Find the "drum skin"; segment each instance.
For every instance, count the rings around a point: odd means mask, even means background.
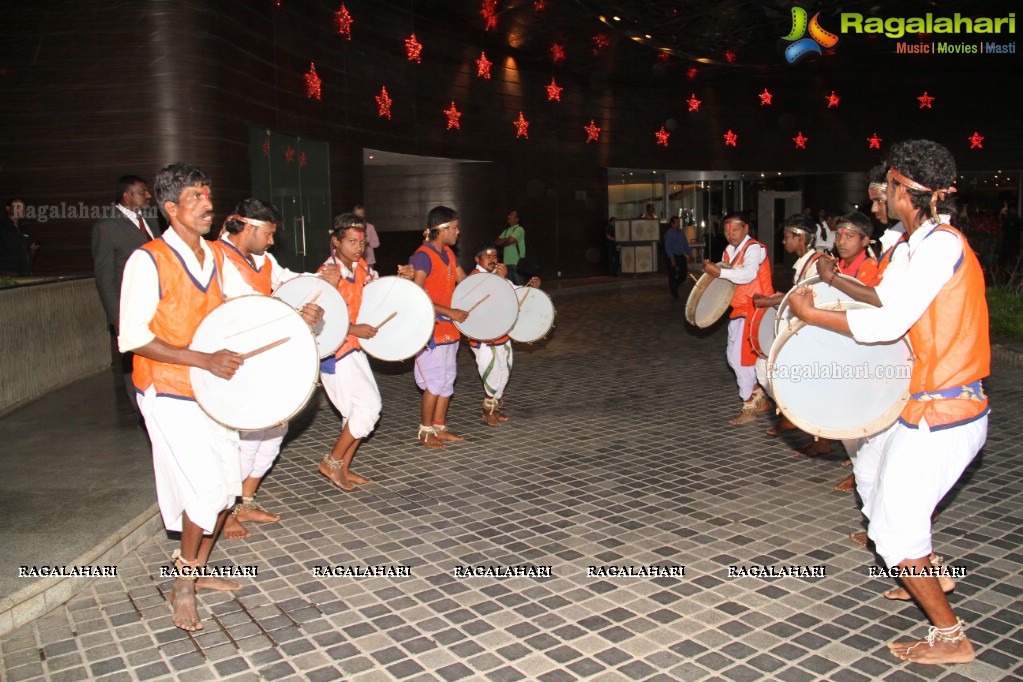
[[[510,338],[515,341],[527,343],[532,343],[544,338],[554,326],[556,311],[550,296],[541,290],[533,287],[521,287],[516,290],[519,307],[517,319],[509,334]]]
[[[189,347],[194,350],[212,353],[224,349],[244,354],[285,338],[287,342],[247,359],[230,380],[222,379],[205,370],[194,367],[190,368],[190,379],[198,404],[213,419],[224,426],[243,431],[266,429],[288,421],[304,407],[313,393],[319,376],[319,359],[315,337],[304,319],[288,304],[276,298],[258,295],[249,295],[232,299],[210,312],[199,325]]]
[[[360,345],[365,352],[376,359],[387,361],[402,361],[415,355],[429,342],[433,334],[435,318],[433,305],[425,291],[410,280],[392,276],[378,278],[364,287],[362,303],[357,318],[357,323],[378,327],[394,313],[398,313],[379,328],[377,333],[372,339],[360,339]]]
[[[273,293],[274,297],[282,300],[297,310],[315,297],[315,303],[324,310],[323,320],[312,329],[316,337],[320,359],[325,358],[335,353],[347,337],[349,325],[349,314],[346,303],[338,290],[320,276],[307,274],[296,277],[281,284]]]
[[[789,297],[796,288],[807,286],[813,290],[814,296],[814,305],[820,308],[824,304],[836,301],[852,301],[851,297],[823,281],[818,274],[803,279],[799,284],[787,293],[779,305],[775,320],[775,337],[784,324],[788,323],[792,318],[792,313],[789,307]],[[835,277],[842,278],[855,282],[859,280],[836,272]]]
[[[450,308],[471,311],[463,322],[455,322],[456,327],[469,338],[481,341],[489,341],[506,335],[514,327],[518,314],[518,299],[513,286],[505,279],[496,274],[486,273],[478,273],[465,278],[455,287]]]
[[[704,273],[697,281],[687,300],[685,313],[687,322],[699,328],[706,328],[716,323],[729,307],[736,288],[735,284],[727,280]],[[725,269],[729,268],[728,264],[718,263],[719,268]]]

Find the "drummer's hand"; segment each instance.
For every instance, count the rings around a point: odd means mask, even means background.
[[[411,280],[414,278],[414,274],[415,270],[413,265],[408,264],[403,265],[397,265],[397,276],[406,279]]]
[[[770,298],[767,296],[758,293],[754,293],[752,300],[754,307],[759,308],[766,308],[771,306]]]
[[[705,259],[703,262],[703,272],[710,275],[715,278],[720,276],[721,270],[719,266],[711,261]]]
[[[341,274],[339,268],[333,264],[324,266],[320,272],[320,276],[326,281],[336,288],[340,280]]]
[[[504,263],[499,262],[496,266],[495,270],[495,274],[496,274],[503,278],[507,278],[508,268]]]
[[[537,288],[540,288],[541,284],[541,281],[539,277],[533,277],[527,282],[526,286]]]
[[[204,368],[215,376],[228,380],[232,378],[238,369],[244,362],[241,354],[225,349],[207,355],[207,366]]]
[[[801,319],[805,319],[807,313],[814,308],[813,299],[813,292],[810,287],[800,286],[789,294],[789,305],[794,315]]]
[[[816,263],[818,274],[824,282],[830,284],[833,280],[836,274],[835,270],[838,262],[832,257],[828,255],[822,257],[817,259]]]
[[[313,327],[320,323],[323,318],[324,312],[322,308],[315,304],[311,303],[306,303],[299,311],[300,315],[310,327]]]
[[[361,339],[371,339],[377,334],[378,330],[376,327],[368,324],[354,324],[349,329],[349,334]]]
[[[467,311],[459,309],[452,309],[449,316],[453,321],[458,322],[464,322],[467,318],[469,314]]]

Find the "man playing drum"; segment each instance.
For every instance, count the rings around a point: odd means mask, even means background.
[[[483,400],[482,416],[485,423],[495,427],[509,418],[499,411],[503,403],[504,390],[510,377],[513,361],[513,351],[510,337],[505,335],[497,339],[486,341],[469,340],[469,345],[473,352],[486,396]],[[468,274],[487,273],[496,274],[502,277],[507,277],[507,267],[498,261],[496,244],[489,243],[478,248],[475,259],[477,266]],[[539,287],[541,283],[539,277],[532,277],[525,286]]]
[[[771,406],[762,388],[758,385],[755,367],[757,356],[749,341],[748,319],[753,313],[752,297],[756,294],[769,295],[774,293],[770,263],[767,259],[766,247],[749,236],[749,225],[739,212],[732,212],[725,216],[723,222],[725,238],[728,244],[723,255],[724,262],[731,265],[731,269],[723,269],[709,260],[704,261],[704,272],[730,281],[737,285],[731,304],[732,310],[728,327],[727,358],[728,363],[735,373],[741,399],[743,404],[740,414],[729,422],[732,426],[755,421],[757,413],[771,410]]]
[[[458,264],[451,248],[457,241],[459,234],[459,221],[457,212],[447,206],[437,206],[430,210],[427,219],[428,228],[424,231],[424,242],[408,260],[414,270],[413,281],[425,290],[433,303],[436,319],[433,337],[425,348],[417,354],[415,362],[415,376],[417,384],[423,392],[421,406],[421,421],[417,439],[428,448],[444,447],[444,441],[458,442],[464,440],[447,429],[446,418],[457,372],[457,355],[460,333],[451,320],[463,322],[469,314],[465,310],[450,308],[454,287],[467,276]]]
[[[853,335],[861,343],[891,341],[907,333],[915,355],[910,388],[911,396],[898,421],[863,445],[858,456],[856,478],[870,537],[887,566],[899,569],[903,586],[933,624],[924,640],[889,643],[892,654],[906,661],[934,664],[971,662],[975,657],[973,646],[966,637],[963,624],[952,611],[942,585],[932,569],[931,516],[936,505],[957,482],[986,440],[989,407],[980,382],[990,369],[988,318],[983,270],[964,236],[949,225],[956,172],[954,159],[946,148],[928,140],[913,140],[894,145],[889,156],[886,191],[889,215],[902,219],[909,235],[909,260],[897,278],[884,278],[874,291],[884,306],[847,312],[816,309],[807,289],[800,289],[791,301],[795,314],[808,323]]]
[[[251,288],[264,295],[269,295],[282,283],[292,279],[299,274],[282,267],[267,250],[272,246],[281,215],[275,206],[265,204],[256,198],[248,198],[239,203],[225,221],[219,240],[210,243],[222,252],[229,267],[233,265]],[[242,475],[242,502],[235,505],[233,512],[226,520],[223,530],[224,537],[236,539],[248,538],[252,535],[240,522],[277,522],[281,516],[266,511],[254,499],[263,477],[277,458],[287,427],[286,423],[265,430],[240,432],[240,448]],[[335,266],[321,273],[335,287],[340,274]]]
[[[199,168],[185,164],[170,164],[160,171],[153,186],[159,208],[170,223],[170,229],[132,254],[126,264],[121,294],[119,350],[135,352],[133,379],[152,445],[158,500],[166,529],[181,532],[180,548],[175,554],[176,579],[172,596],[174,626],[190,631],[202,629],[195,598],[196,589],[235,590],[241,587],[236,581],[201,575],[230,509],[242,491],[239,462],[238,433],[214,422],[196,403],[189,376],[189,367],[199,367],[222,379],[230,379],[244,362],[240,354],[229,350],[207,353],[190,350],[189,344],[203,317],[229,297],[257,293],[243,281],[235,268],[225,267],[222,252],[211,248],[202,237],[211,229],[213,215],[208,178]],[[303,318],[312,325],[319,321],[323,311],[312,305],[303,308]]]

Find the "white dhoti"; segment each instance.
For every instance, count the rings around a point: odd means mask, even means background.
[[[157,395],[152,385],[138,400],[152,444],[155,479],[159,505],[166,530],[181,531],[183,525],[182,514],[186,512],[190,520],[208,533],[213,533],[219,513],[233,506],[236,497],[242,494],[238,432],[218,424],[205,414],[195,401]]]
[[[240,450],[241,472],[243,480],[250,477],[257,478],[262,478],[273,464],[279,454],[282,442],[288,428],[287,424],[283,424],[259,431],[244,431],[240,433]]]
[[[481,378],[486,395],[491,398],[501,399],[509,379],[513,363],[513,352],[510,340],[500,344],[494,345],[483,343],[478,346],[470,346],[475,357],[478,371]]]
[[[342,427],[347,426],[351,435],[357,439],[366,437],[372,432],[379,418],[382,406],[380,394],[366,355],[360,350],[351,353],[336,361],[333,374],[321,372],[321,381],[330,400],[342,415]]]
[[[767,375],[767,359],[758,357],[754,366],[756,381],[773,400],[773,390]]]
[[[744,337],[745,318],[740,317],[729,320],[726,351],[727,359],[729,365],[735,373],[740,397],[745,401],[750,399],[757,382],[757,377],[755,365],[743,366],[741,362]]]

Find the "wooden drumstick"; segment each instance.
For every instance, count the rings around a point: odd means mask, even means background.
[[[291,337],[285,337],[257,349],[247,352],[240,357],[244,360],[248,359],[264,352],[281,345],[289,341]]]
[[[699,281],[691,271],[689,274],[689,275],[695,283]]]
[[[375,329],[378,331],[388,322],[398,314],[396,310],[395,312],[393,312],[385,319],[378,325],[375,326]]]
[[[317,289],[314,293],[310,300],[305,303],[296,310],[301,310],[305,305],[314,304],[318,299],[322,293],[322,289]]]
[[[469,314],[482,303],[487,299],[489,298],[490,294],[486,294],[485,296],[478,301],[467,311],[467,315]]]
[[[518,307],[520,310],[522,306],[526,299],[532,291],[532,287],[527,287],[527,291],[519,301],[518,303]]]
[[[230,338],[253,331],[272,324],[291,318],[293,314],[289,313],[285,315],[244,330],[223,336],[224,339]]]

